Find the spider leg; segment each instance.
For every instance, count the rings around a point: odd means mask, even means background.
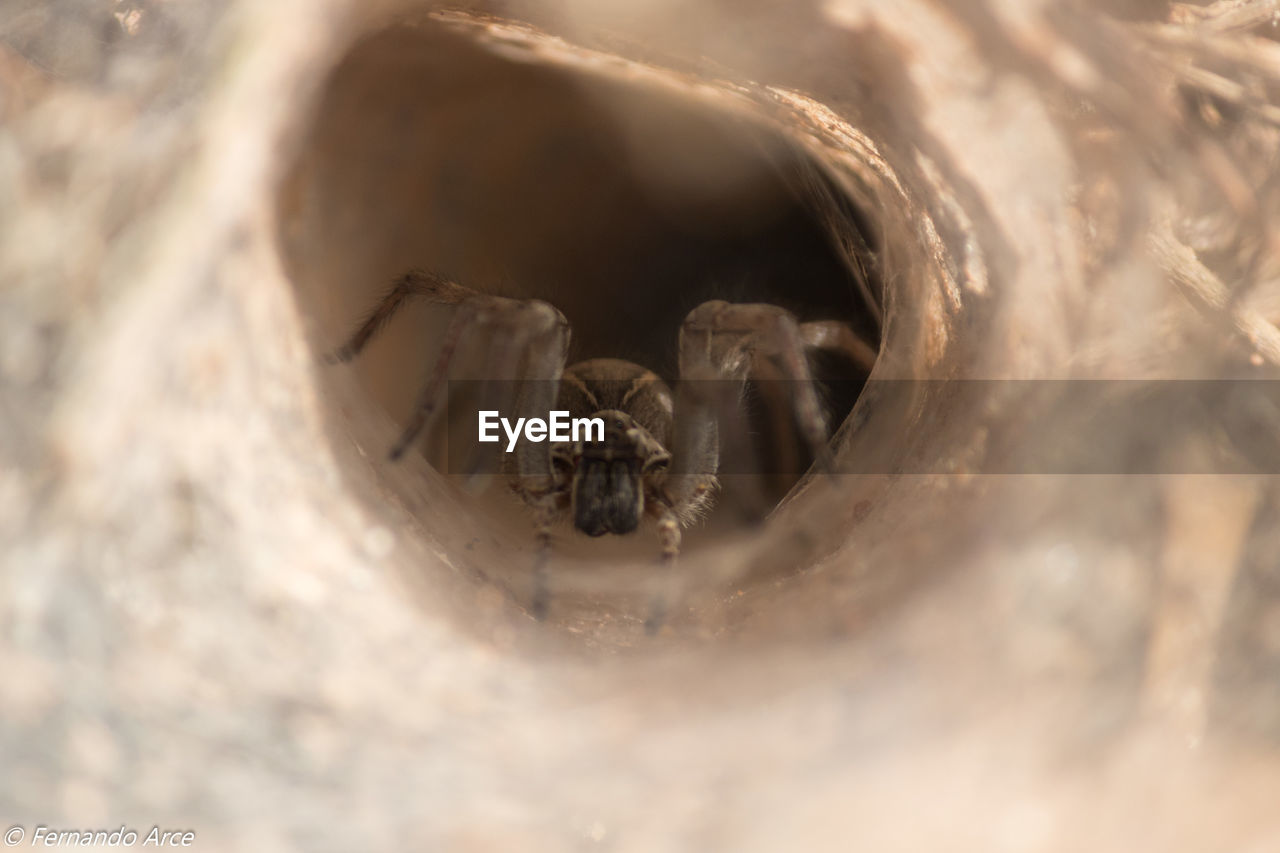
[[[484,328],[497,332],[491,335],[492,344],[485,356],[484,408],[507,410],[524,361],[534,385],[546,386],[537,396],[537,403],[549,394],[554,401],[555,386],[563,369],[568,341],[568,324],[562,314],[549,304],[535,300],[518,300],[482,294],[417,269],[404,274],[350,339],[335,353],[332,360],[347,361],[357,355],[411,297],[425,297],[434,304],[457,305],[430,376],[416,397],[411,416],[389,454],[392,461],[401,458],[426,427],[442,396],[442,391],[463,337]],[[482,464],[484,451],[478,444],[465,465],[465,473],[473,476]],[[549,473],[552,465],[548,454],[545,470]]]
[[[429,379],[423,386],[415,400],[410,418],[389,453],[389,458],[394,461],[402,457],[428,423],[440,397],[441,387],[447,378],[450,366],[463,333],[472,327],[476,319],[476,307],[465,302],[452,319],[446,332],[442,348]]]
[[[532,576],[533,590],[531,598],[530,612],[536,620],[541,621],[547,617],[551,595],[548,568],[551,550],[551,526],[557,514],[553,495],[546,495],[539,504],[534,505],[534,520],[536,549]]]
[[[367,318],[345,343],[326,359],[332,364],[351,361],[383,329],[410,298],[423,297],[436,304],[460,306],[446,332],[442,347],[431,376],[416,398],[411,419],[388,455],[398,461],[429,421],[461,338],[476,319],[480,308],[497,298],[485,296],[423,270],[412,270],[402,275]]]
[[[671,506],[664,506],[658,515],[656,525],[662,548],[661,562],[663,572],[660,581],[661,588],[655,591],[650,598],[647,615],[644,622],[644,630],[647,636],[655,636],[666,620],[668,602],[671,597],[671,591],[667,587],[677,561],[682,537],[680,519]]]
[[[446,332],[442,348],[429,379],[415,401],[411,417],[390,453],[391,460],[399,459],[421,434],[442,397],[441,392],[461,339],[465,335],[487,332],[486,338],[495,342],[488,348],[484,361],[485,380],[481,384],[482,408],[501,411],[508,408],[505,403],[510,402],[526,352],[544,334],[540,322],[551,313],[558,317],[559,312],[544,303],[475,295],[460,305]],[[464,473],[469,477],[474,475],[482,465],[484,448],[477,441],[464,466]]]
[[[402,275],[368,317],[343,345],[326,358],[331,363],[346,363],[359,354],[375,335],[383,329],[409,298],[418,296],[427,298],[435,304],[456,305],[478,296],[474,291],[423,270],[412,270]]]
[[[553,408],[567,357],[570,333],[567,321],[557,309],[540,300],[514,300],[493,298],[494,302],[486,309],[487,338],[493,342],[488,351],[485,367],[488,377],[498,377],[482,383],[482,410],[514,411],[518,418],[547,417]],[[547,493],[554,485],[551,442],[534,443],[522,441],[516,445],[516,470],[511,472],[525,497]],[[476,442],[463,470],[469,478],[479,472],[485,457],[484,448]]]
[[[535,300],[502,300],[493,307],[496,318],[492,336],[497,342],[491,352],[490,373],[505,379],[483,383],[486,389],[484,408],[501,411],[513,402],[517,418],[547,417],[554,407],[567,357],[570,335],[569,325],[563,315],[549,304]],[[535,542],[530,613],[538,622],[546,619],[550,602],[549,565],[551,553],[551,528],[559,513],[550,441],[537,442],[521,441],[516,445],[514,470],[508,471],[514,489],[532,510]],[[481,446],[477,443],[466,473],[471,474],[478,468]],[[509,381],[504,377],[519,377],[519,381]]]
[[[556,408],[560,383],[567,361],[570,333],[568,322],[559,311],[544,302],[529,302],[525,305],[538,315],[529,322],[538,331],[527,351],[527,363],[517,402],[517,414],[521,417],[545,417]],[[516,462],[520,488],[537,503],[556,486],[552,458],[552,441],[543,442],[521,442],[516,449]]]
[[[509,377],[520,376],[519,381],[487,382],[488,399],[483,408],[500,410],[513,401],[517,418],[546,417],[554,408],[567,358],[570,335],[569,323],[559,311],[547,303],[535,300],[502,300],[499,308],[506,322],[496,327],[496,359],[491,363],[494,375]],[[519,441],[515,450],[515,465],[508,471],[514,490],[532,510],[535,542],[530,613],[539,622],[546,618],[550,603],[549,565],[551,554],[551,528],[560,512],[550,442]],[[469,474],[478,468],[474,457],[466,466]],[[476,444],[477,457],[481,447]]]
[[[669,508],[665,508],[657,523],[657,529],[662,548],[662,558],[665,564],[672,564],[678,558],[682,537],[678,516]]]
[[[442,397],[452,364],[465,339],[485,342],[485,347],[466,346],[468,354],[482,350],[479,392],[480,410],[513,411],[521,418],[546,417],[554,407],[567,357],[570,335],[569,325],[562,313],[546,302],[485,295],[420,270],[404,274],[349,340],[329,360],[343,362],[355,357],[411,297],[425,297],[435,304],[456,306],[429,378],[418,393],[410,417],[389,455],[394,460],[404,455],[424,430]],[[550,442],[520,442],[516,446],[515,470],[510,471],[513,486],[533,511],[536,545],[531,610],[536,619],[544,618],[549,600],[548,569],[552,524],[559,513]],[[463,472],[470,478],[480,471],[487,451],[478,440],[466,460]]]
[[[844,356],[864,373],[870,373],[877,359],[877,352],[870,344],[857,334],[844,322],[831,320],[805,323],[799,326],[800,335],[807,348],[834,351]]]
[[[781,389],[794,416],[794,425],[822,471],[833,469],[828,443],[828,426],[805,359],[806,342],[800,325],[787,310],[768,304],[735,304],[712,300],[698,306],[686,317],[680,333],[680,387],[684,392],[677,397],[685,412],[677,406],[677,433],[716,433],[715,423],[706,422],[713,418],[723,424],[726,409],[737,406],[745,380],[752,375],[781,380],[772,384],[775,393]],[[709,455],[711,442],[693,440],[681,434],[675,444],[687,453]],[[727,384],[701,381],[713,377],[732,381]],[[770,408],[775,411],[781,407],[776,401]],[[813,334],[823,331],[823,327],[815,327]]]

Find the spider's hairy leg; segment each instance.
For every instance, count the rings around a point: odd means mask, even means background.
[[[432,375],[417,397],[410,422],[389,453],[391,460],[399,459],[428,421],[462,335],[470,326],[478,314],[478,308],[494,297],[485,297],[466,287],[446,280],[424,270],[411,270],[400,277],[392,288],[345,344],[329,357],[329,362],[346,362],[358,355],[377,333],[383,329],[410,297],[424,297],[434,304],[455,305],[460,308],[450,322]]]
[[[706,499],[718,471],[721,448],[719,424],[727,414],[735,411],[741,382],[723,382],[723,375],[710,364],[698,343],[686,337],[682,329],[679,358],[680,380],[676,387],[673,422],[670,442],[671,462],[668,476],[664,486],[669,508],[683,521],[692,514],[683,511],[695,502]],[[678,534],[674,546],[679,546]]]
[[[412,270],[402,275],[365,320],[344,344],[326,358],[331,363],[343,363],[351,360],[362,351],[374,336],[384,328],[410,297],[425,297],[434,304],[457,305],[476,295],[474,291],[423,270]]]
[[[680,354],[681,386],[690,386],[684,397],[686,406],[699,420],[715,416],[726,407],[725,399],[717,405],[696,402],[698,397],[707,395],[698,387],[717,384],[698,381],[711,376],[734,380],[734,387],[740,390],[748,376],[783,379],[794,417],[794,423],[820,470],[831,471],[833,466],[828,443],[828,425],[809,371],[805,355],[806,344],[800,325],[790,313],[781,307],[761,303],[733,304],[721,301],[710,301],[697,306],[687,315],[680,333]],[[714,392],[723,399],[725,392]]]
[[[547,303],[529,300],[523,303],[519,321],[529,336],[521,347],[524,357],[524,374],[516,398],[516,414],[520,418],[543,417],[554,409],[569,347],[570,329],[563,315]],[[551,443],[521,441],[516,448],[516,468],[511,474],[514,489],[532,510],[536,549],[532,574],[533,588],[529,612],[540,622],[546,618],[550,603],[549,564],[551,553],[551,528],[560,512]],[[510,388],[513,383],[505,382],[501,386]],[[513,372],[518,367],[518,363],[510,366]]]
[[[692,522],[712,503],[719,484],[718,474],[721,459],[746,459],[754,454],[747,416],[743,406],[746,369],[718,370],[698,352],[689,358],[688,349],[699,350],[699,343],[686,340],[681,359],[681,379],[676,388],[675,413],[671,444],[672,461],[665,489],[671,505],[685,524]],[[731,500],[723,505],[748,522],[756,522],[764,518],[772,507],[759,476],[736,477]]]
[[[486,377],[483,408],[507,409],[520,378],[520,365],[527,365],[536,384],[555,384],[561,374],[568,341],[568,324],[562,314],[552,306],[536,300],[519,300],[487,295],[419,273],[408,273],[343,349],[358,352],[380,328],[409,295],[425,295],[438,304],[458,306],[448,326],[431,374],[415,399],[409,420],[389,453],[391,460],[402,458],[426,426],[439,403],[456,354],[464,336],[486,333],[485,339],[493,342],[486,350],[484,366]],[[478,445],[466,463],[466,474],[474,474],[483,462]]]
[[[410,419],[389,453],[389,458],[394,461],[402,457],[427,424],[436,405],[451,362],[463,333],[472,326],[477,312],[474,305],[465,302],[451,320],[446,332],[441,352],[437,359],[430,378],[420,391],[414,403]]]
[[[662,549],[661,561],[662,565],[662,588],[653,594],[650,600],[644,625],[645,635],[654,636],[665,622],[671,590],[667,588],[678,559],[682,536],[679,518],[670,507],[665,507],[659,516],[656,525]]]
[[[750,453],[748,427],[742,405],[743,392],[750,365],[749,355],[738,341],[714,333],[709,316],[729,303],[707,302],[690,312],[681,328],[679,338],[679,380],[675,390],[674,419],[670,444],[672,459],[669,476],[665,485],[670,504],[683,524],[691,523],[711,503],[718,483],[717,476],[722,458],[743,458]],[[763,492],[751,494],[760,487],[755,478],[745,478],[741,488],[735,488],[733,507],[750,519],[761,519],[768,509]]]
[[[875,348],[860,336],[856,334],[848,324],[841,321],[830,320],[804,323],[799,326],[800,335],[807,348],[836,352],[844,356],[861,371],[869,374],[874,366],[878,357]]]
[[[672,510],[666,508],[658,520],[656,526],[662,549],[662,557],[664,564],[673,564],[678,556],[682,539],[682,535],[678,518]]]
[[[553,408],[568,352],[570,332],[567,320],[555,307],[538,300],[514,300],[489,296],[477,325],[483,325],[490,341],[486,358],[481,410],[514,411],[518,418],[546,417]],[[554,484],[550,442],[532,443],[520,441],[516,454],[521,490],[538,494],[544,493]],[[462,471],[469,479],[482,470],[485,454],[480,444],[475,443]]]
[[[555,307],[538,300],[521,300],[483,294],[420,270],[406,273],[331,360],[350,361],[384,327],[410,297],[426,297],[431,303],[456,307],[428,379],[417,394],[409,420],[389,453],[393,461],[403,456],[425,428],[441,399],[456,354],[466,339],[465,353],[480,353],[480,410],[516,411],[520,418],[545,417],[554,407],[568,351],[570,332],[567,320]],[[517,470],[512,471],[512,484],[533,512],[536,544],[531,611],[539,620],[545,616],[549,599],[547,567],[550,558],[551,526],[560,512],[550,443],[518,444]],[[486,450],[478,442],[465,462],[464,472],[470,480],[481,469]]]
[[[533,588],[529,613],[538,621],[543,621],[547,616],[550,600],[549,571],[548,567],[551,553],[551,527],[557,513],[553,494],[546,494],[539,503],[534,504],[534,519],[536,550],[532,576]]]
[[[567,321],[558,310],[543,302],[524,303],[538,315],[525,322],[538,329],[526,350],[525,381],[521,383],[517,403],[517,415],[524,418],[543,417],[556,408],[561,378],[565,370],[570,340],[570,330]],[[554,487],[555,481],[551,441],[537,443],[522,441],[516,448],[517,475],[522,491],[537,497],[545,495]]]

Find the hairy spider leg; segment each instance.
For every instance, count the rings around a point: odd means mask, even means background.
[[[689,312],[680,331],[680,381],[677,394],[677,420],[673,454],[680,462],[672,468],[682,472],[711,453],[745,459],[754,453],[741,405],[746,381],[750,378],[765,380],[758,387],[764,398],[766,415],[774,419],[775,436],[796,435],[808,447],[818,470],[830,472],[834,465],[828,445],[828,426],[806,361],[806,344],[796,319],[782,307],[757,303],[734,304],[710,300]],[[743,477],[735,491],[739,511],[752,518],[763,518],[772,506],[762,477]],[[787,442],[778,442],[778,453],[786,451]],[[774,460],[786,467],[786,458]]]
[[[401,276],[361,325],[344,344],[326,359],[331,363],[344,363],[350,361],[361,352],[373,337],[385,327],[409,298],[416,296],[426,297],[436,304],[456,305],[475,295],[474,291],[423,270],[411,270]]]
[[[869,374],[876,363],[878,354],[874,348],[858,335],[844,322],[832,320],[807,322],[799,326],[800,336],[807,348],[833,351],[845,356],[862,371]]]
[[[556,308],[540,300],[519,300],[482,294],[422,270],[413,270],[402,276],[348,341],[330,358],[331,362],[349,362],[382,330],[410,297],[425,297],[433,303],[458,307],[451,319],[430,376],[415,399],[412,416],[388,455],[393,461],[402,457],[427,425],[439,401],[453,359],[464,336],[480,327],[499,328],[488,351],[487,370],[494,379],[486,383],[481,408],[505,410],[513,399],[520,417],[529,417],[550,411],[557,396],[558,383],[564,371],[570,336],[568,322]],[[548,565],[551,547],[551,526],[557,514],[554,475],[549,442],[531,445],[525,442],[518,453],[517,490],[533,510],[536,543],[531,610],[535,618],[544,619],[549,602]],[[464,472],[471,478],[483,465],[482,451],[478,446],[466,462]],[[524,376],[516,376],[523,365]]]

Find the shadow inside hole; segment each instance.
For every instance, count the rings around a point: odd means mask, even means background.
[[[726,108],[722,114],[667,92],[500,55],[446,28],[397,26],[356,43],[330,78],[279,198],[282,249],[304,311],[315,321],[318,349],[331,350],[351,332],[401,272],[425,267],[479,291],[548,300],[565,314],[573,329],[569,362],[596,357],[624,358],[675,379],[677,330],[689,310],[708,299],[778,304],[802,320],[842,320],[875,345],[879,328],[862,295],[866,290],[794,185],[796,175],[822,172],[781,135]],[[402,425],[437,357],[450,310],[418,302],[404,308],[353,364],[366,400],[349,401],[348,408],[376,405]],[[593,540],[574,536],[564,529],[556,551],[591,559],[658,554],[653,534]],[[705,527],[686,532],[686,552],[741,530],[758,506],[735,505],[735,493],[727,489]],[[484,504],[505,532],[531,540],[528,516],[495,477]],[[842,421],[857,397],[845,380],[839,393],[826,395],[833,425]],[[802,468],[778,474],[775,467],[763,489],[774,503],[794,485]],[[819,358],[813,365],[823,376],[848,380],[850,365]],[[847,227],[864,237],[871,231],[850,203]],[[756,429],[761,454],[771,452],[765,431]],[[365,442],[394,441],[393,432]]]

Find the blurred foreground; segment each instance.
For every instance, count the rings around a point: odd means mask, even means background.
[[[875,228],[885,328],[877,379],[1275,379],[1280,361],[1280,242],[1276,229],[1280,64],[1275,2],[1164,3],[832,2],[476,4],[533,28],[401,3],[18,0],[0,10],[0,760],[0,820],[32,829],[192,829],[197,849],[718,850],[1280,850],[1280,600],[1276,409],[1261,397],[1228,434],[1184,424],[1099,418],[1162,475],[1118,457],[1113,472],[976,474],[1061,452],[1063,397],[1022,390],[975,404],[927,390],[893,406],[866,398],[837,441],[843,457],[899,460],[860,478],[806,487],[761,534],[737,531],[682,566],[677,610],[660,638],[644,639],[631,601],[656,581],[635,555],[594,556],[569,543],[552,620],[537,624],[523,610],[529,543],[522,519],[490,519],[419,460],[393,468],[381,460],[411,376],[386,355],[363,373],[326,371],[318,360],[383,280],[449,250],[473,278],[539,271],[604,343],[635,320],[589,317],[600,291],[572,284],[591,262],[646,238],[631,204],[597,204],[603,187],[569,168],[545,214],[494,218],[540,195],[544,175],[513,167],[508,178],[460,193],[454,157],[473,149],[488,175],[534,150],[502,135],[571,100],[541,67],[689,102],[689,113],[751,111],[802,158],[779,158],[838,248],[852,232],[831,187],[853,194]],[[637,187],[669,182],[646,112],[584,83],[632,164]],[[575,210],[600,233],[562,245],[546,237]],[[495,114],[474,108],[520,80],[523,68],[538,81]],[[434,82],[394,97],[406,68]],[[839,181],[815,181],[803,163],[822,162]]]

